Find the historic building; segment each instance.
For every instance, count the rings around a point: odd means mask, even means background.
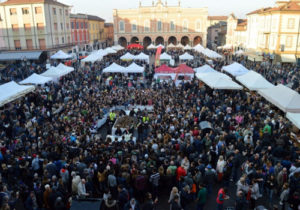
[[[246,34],[247,28],[247,20],[245,19],[238,19],[234,14],[230,14],[228,17],[227,22],[227,28],[226,41],[226,45],[231,46],[234,48],[245,48],[246,38],[247,32]]]
[[[88,30],[89,34],[90,46],[93,46],[94,49],[98,49],[104,47],[105,43],[104,35],[105,37],[104,30],[104,24],[105,20],[97,16],[91,15],[87,15],[88,21]]]
[[[36,50],[34,49],[52,50],[68,48],[72,45],[71,38],[69,6],[53,0],[7,0],[6,2],[0,3],[0,30],[1,28],[0,38],[1,50]]]
[[[147,47],[150,43],[157,44],[162,44],[166,45],[170,43],[176,44],[181,43],[184,45],[188,44],[191,45],[195,45],[199,43],[206,46],[207,32],[207,23],[208,13],[207,8],[182,8],[180,0],[178,1],[178,5],[174,6],[168,5],[166,1],[164,4],[161,0],[158,0],[156,3],[152,2],[152,6],[142,6],[141,1],[137,9],[113,10],[114,30],[114,38],[115,42],[125,46],[130,43],[140,43]]]
[[[274,7],[260,9],[249,13],[247,16],[248,23],[247,26],[247,34],[246,45],[249,50],[258,51],[272,54],[277,58],[274,58],[278,61],[287,62],[295,62],[300,55],[300,41],[299,37],[300,29],[300,0],[292,0],[288,1],[277,1]]]
[[[218,45],[219,46],[225,45],[226,40],[227,24],[227,16],[208,16],[208,20],[207,37],[207,46],[213,49],[216,49]]]
[[[108,46],[112,46],[114,43],[114,28],[112,23],[105,23],[104,28],[104,38],[106,42],[107,47]]]
[[[80,48],[78,49],[79,51],[87,49],[90,43],[89,28],[88,16],[84,14],[72,14],[71,13],[70,18],[72,33],[72,43],[77,46],[76,47]]]

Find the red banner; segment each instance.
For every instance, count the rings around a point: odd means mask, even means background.
[[[157,48],[155,60],[155,67],[160,66],[160,57],[162,49],[161,45],[159,48]]]

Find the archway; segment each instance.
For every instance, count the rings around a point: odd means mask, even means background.
[[[157,45],[161,44],[164,45],[164,38],[160,36],[156,38],[155,43]]]
[[[195,47],[197,44],[201,44],[202,46],[202,38],[200,36],[196,36],[193,41]]]
[[[143,43],[144,48],[147,48],[152,42],[152,41],[150,37],[146,36],[145,38],[144,36]]]
[[[181,44],[185,46],[186,45],[190,43],[190,41],[188,37],[187,36],[183,36],[181,39]]]
[[[168,44],[173,43],[171,44],[177,45],[177,41],[176,37],[172,36],[170,38],[169,36],[168,43]]]
[[[126,48],[127,46],[127,39],[124,37],[120,37],[118,41],[118,44],[121,45],[121,46]]]
[[[131,41],[132,44],[139,43],[139,41],[138,37],[133,37],[132,36]]]

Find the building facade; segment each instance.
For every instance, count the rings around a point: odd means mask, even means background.
[[[156,3],[152,2],[152,6],[142,6],[141,1],[138,9],[116,10],[118,9],[113,10],[114,30],[114,41],[124,46],[130,43],[140,43],[147,47],[150,43],[157,44],[162,44],[166,45],[170,43],[176,44],[181,43],[184,45],[188,44],[195,45],[199,43],[206,46],[207,32],[207,21],[208,13],[207,8],[182,8],[179,0],[177,6],[169,6],[167,2],[163,3],[159,0]]]
[[[248,25],[247,26],[247,35],[246,44],[248,49],[251,50],[268,53],[272,54],[277,57],[277,61],[287,62],[288,61],[295,62],[300,55],[300,41],[299,37],[300,29],[300,0],[291,0],[289,1],[277,1],[274,7],[257,10],[247,14]]]
[[[225,45],[226,40],[227,24],[227,16],[208,16],[208,20],[207,37],[207,46],[211,48],[212,49],[216,49],[218,45],[219,46]]]
[[[70,17],[71,28],[72,34],[72,42],[74,46],[75,44],[79,51],[84,50],[82,49],[86,50],[89,46],[90,41],[88,25],[88,16],[84,14],[71,14]]]
[[[114,43],[114,27],[112,23],[105,23],[104,28],[104,38],[106,42],[107,47],[108,46],[112,46]]]
[[[105,20],[97,16],[91,15],[87,15],[88,19],[88,27],[90,42],[90,46],[93,46],[93,49],[97,49],[105,47],[105,43],[104,24]]]
[[[9,0],[0,4],[0,26],[1,30],[0,37],[2,50],[35,50],[39,49],[46,50],[54,50],[66,48],[70,48],[72,44],[71,39],[70,21],[69,6],[53,0]]]

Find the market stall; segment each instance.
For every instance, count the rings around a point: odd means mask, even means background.
[[[285,112],[300,113],[300,95],[295,91],[283,85],[280,84],[278,85],[268,89],[264,89],[258,90],[258,93],[262,96],[268,101],[279,108],[280,109]]]
[[[190,53],[185,52],[184,54],[179,56],[179,58],[181,61],[184,60],[193,60],[194,58],[195,57],[189,54]]]
[[[113,50],[118,51],[125,49],[125,48],[119,45],[116,45],[111,47]]]
[[[151,44],[146,48],[150,50],[156,49],[156,46],[152,44]]]
[[[241,90],[244,88],[230,79],[230,77],[226,77],[227,75],[219,73],[215,73],[199,74],[197,72],[196,77],[203,82],[208,86],[213,89],[232,90]]]
[[[47,83],[52,81],[52,78],[51,77],[47,77],[39,75],[35,73],[32,74],[32,75],[18,83],[22,85],[27,84],[39,85],[43,85]]]
[[[170,64],[172,60],[172,57],[168,54],[165,52],[164,53],[160,55],[160,60],[161,64]]]
[[[126,54],[120,57],[120,59],[126,61],[130,61],[135,59],[135,55],[130,54],[132,53],[127,52]]]
[[[59,78],[68,74],[72,72],[75,69],[71,70],[73,69],[63,69],[52,66],[47,70],[47,71],[41,74],[41,76],[49,77],[54,78]]]
[[[110,47],[106,48],[104,51],[109,55],[110,54],[114,54],[118,52],[116,51]]]
[[[299,130],[300,128],[300,113],[287,113],[286,116]]]
[[[194,50],[200,53],[203,53],[201,52],[205,50],[205,49],[202,45],[198,44],[192,48],[194,49]]]
[[[137,49],[142,50],[144,47],[141,45],[137,43],[134,43],[129,45],[128,44],[127,49]]]
[[[20,85],[13,81],[12,81],[1,85],[0,86],[0,107],[23,96],[35,90],[35,87],[30,85]]]
[[[145,54],[142,52],[141,53],[135,56],[134,59],[135,60],[143,60],[147,62],[149,65],[149,56]]]
[[[237,76],[241,76],[249,72],[249,70],[247,68],[240,64],[236,62],[235,62],[232,64],[227,66],[223,66],[222,69],[222,71],[224,71],[230,74],[235,77]]]
[[[186,47],[185,45],[183,49],[186,50],[192,50],[193,48],[189,45],[187,43]]]
[[[127,67],[126,68],[126,73],[143,73],[144,71],[144,67],[140,66],[133,62],[132,64]]]
[[[59,51],[55,53],[55,54],[50,57],[51,59],[62,60],[73,58],[71,57],[73,56],[66,53],[61,50],[59,50]]]
[[[112,64],[104,69],[103,68],[103,73],[126,73],[126,68],[115,63],[112,63]]]
[[[219,73],[217,71],[212,68],[212,67],[208,65],[205,65],[198,68],[196,68],[193,70],[197,73]]]
[[[236,79],[238,81],[243,85],[248,88],[248,89],[252,91],[261,89],[265,89],[274,87],[275,86],[268,81],[260,74],[254,71],[249,71],[249,72],[241,76],[237,76]]]

